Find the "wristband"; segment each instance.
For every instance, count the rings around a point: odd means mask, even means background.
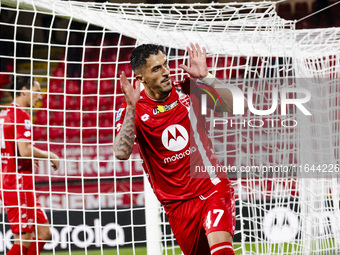
[[[215,79],[215,76],[208,72],[208,75],[205,77],[201,79],[198,79],[200,82],[210,86],[214,83]]]

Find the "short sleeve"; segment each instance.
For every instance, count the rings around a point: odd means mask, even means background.
[[[15,123],[16,135],[16,139],[19,140],[31,140],[31,120],[29,114],[21,110],[17,110],[16,112],[17,114]]]

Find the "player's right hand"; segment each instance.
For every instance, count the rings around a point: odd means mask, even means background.
[[[124,94],[126,100],[127,106],[133,107],[133,109],[136,105],[140,97],[140,81],[137,80],[136,83],[136,88],[134,88],[128,80],[124,72],[122,72],[120,76],[120,82],[122,91]]]
[[[54,170],[58,170],[59,168],[60,162],[59,158],[55,153],[51,152],[50,151],[50,155],[52,166]]]

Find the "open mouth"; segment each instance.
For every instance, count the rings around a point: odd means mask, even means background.
[[[169,78],[166,79],[161,82],[164,83],[165,83],[169,81],[171,79]]]

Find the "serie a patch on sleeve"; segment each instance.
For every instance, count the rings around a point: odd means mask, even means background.
[[[118,111],[116,118],[116,122],[120,120],[121,118],[122,112],[126,109],[124,108],[120,108]]]
[[[30,130],[31,130],[31,121],[27,119],[25,121],[25,129]]]

